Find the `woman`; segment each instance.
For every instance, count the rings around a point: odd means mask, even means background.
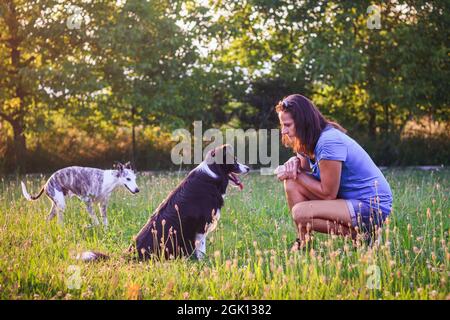
[[[289,96],[280,102],[276,107],[281,126],[282,140],[285,145],[290,147],[298,154],[285,162],[285,171],[278,173],[278,179],[283,182],[289,207],[298,230],[298,237],[292,249],[294,250],[304,247],[309,239],[309,233],[314,230],[323,233],[332,233],[355,238],[357,233],[356,227],[365,234],[365,239],[370,242],[370,235],[375,225],[380,226],[390,213],[392,202],[392,194],[388,183],[382,173],[362,147],[355,141],[345,134],[345,130],[338,124],[327,120],[309,99],[299,94]]]

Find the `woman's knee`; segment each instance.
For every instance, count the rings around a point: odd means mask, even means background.
[[[284,187],[285,191],[289,193],[292,192],[296,191],[297,187],[297,183],[292,179],[286,179],[282,182],[284,183]]]
[[[297,194],[303,196],[301,197],[307,199],[303,193],[303,191],[302,193],[303,187],[293,179],[285,179],[284,182],[284,188],[286,193],[289,194]]]
[[[308,204],[308,200],[303,202],[297,203],[292,209],[292,216],[297,225],[301,225],[306,226],[307,223],[311,222],[312,218],[311,206]]]

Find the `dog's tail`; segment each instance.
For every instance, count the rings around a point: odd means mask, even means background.
[[[90,262],[104,260],[108,260],[109,258],[109,256],[105,254],[99,252],[93,251],[85,251],[77,255],[76,259],[85,262]]]
[[[42,188],[38,195],[35,196],[31,195],[28,193],[25,185],[24,182],[21,182],[22,192],[25,198],[30,201],[38,199],[42,194],[44,191],[44,187],[42,187]]]
[[[76,258],[76,259],[81,261],[84,262],[95,262],[103,260],[107,260],[110,259],[110,256],[106,254],[96,251],[85,251],[83,252],[78,254]],[[133,245],[130,245],[129,247],[122,252],[121,258],[128,261],[133,260],[137,260],[139,259]]]

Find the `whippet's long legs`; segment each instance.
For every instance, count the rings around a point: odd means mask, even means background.
[[[58,218],[58,222],[61,224],[63,224],[63,213],[65,209],[66,205],[63,193],[55,190],[55,194],[53,198],[52,199],[54,203],[56,206],[56,211]],[[53,218],[49,216],[49,219]]]
[[[57,210],[57,206],[53,200],[52,201],[52,205],[51,209],[47,218],[47,221],[49,221],[54,218],[57,213],[58,209]]]
[[[95,226],[99,225],[99,221],[93,209],[92,204],[92,200],[88,199],[90,200],[85,200],[87,210],[93,221]]]
[[[99,203],[99,207],[100,211],[103,221],[103,222],[105,229],[108,225],[107,212],[107,201],[106,201]]]

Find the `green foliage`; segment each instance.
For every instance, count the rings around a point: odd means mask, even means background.
[[[0,57],[0,118],[13,126],[15,160],[27,158],[25,135],[52,126],[51,110],[64,110],[66,116],[71,118],[75,126],[99,131],[101,122],[107,121],[116,128],[121,126],[156,125],[170,128],[189,124],[189,120],[199,116],[210,95],[208,89],[200,92],[192,88],[205,86],[201,81],[210,81],[199,72],[200,68],[196,65],[198,54],[196,48],[192,46],[194,35],[179,26],[181,2],[171,1],[158,1],[146,2],[130,0],[122,3],[106,1],[81,3],[74,6],[54,1],[37,1],[33,3],[14,0],[2,2],[0,20]],[[187,23],[196,20],[188,17],[183,20]],[[76,16],[75,27],[69,23]],[[186,118],[186,106],[190,108]]]
[[[149,157],[137,149],[148,141],[136,141],[136,128],[161,128],[166,134],[179,127],[189,128],[194,120],[202,120],[205,127],[276,128],[279,122],[272,108],[283,97],[292,93],[301,93],[310,97],[325,115],[343,124],[357,140],[368,141],[366,145],[383,164],[415,163],[411,157],[413,143],[405,142],[405,151],[391,150],[398,144],[404,144],[401,136],[406,123],[426,115],[446,124],[449,120],[449,81],[448,44],[450,19],[448,2],[415,0],[380,3],[380,29],[368,29],[370,1],[348,2],[300,2],[295,0],[269,1],[262,0],[205,2],[168,0],[144,1],[135,0],[78,2],[5,0],[0,3],[0,121],[5,128],[0,130],[12,138],[1,139],[2,168],[34,170],[31,159],[36,156],[37,145],[51,143],[43,133],[67,135],[57,129],[60,121],[70,122],[69,126],[88,132],[95,132],[99,139],[111,138],[116,131],[129,130],[131,157],[138,162]],[[439,150],[433,164],[447,158],[446,153]]]
[[[232,18],[221,22],[226,30],[232,30],[224,35],[231,45],[219,52],[221,58],[247,68],[251,79],[256,81],[293,83],[289,88],[294,92],[323,96],[318,103],[325,114],[329,114],[343,122],[357,118],[374,139],[378,129],[387,134],[399,135],[406,121],[424,114],[432,114],[442,121],[448,121],[449,95],[447,85],[449,77],[448,50],[448,4],[440,1],[403,1],[399,4],[383,3],[380,7],[381,29],[369,29],[367,23],[371,16],[367,11],[372,2],[363,0],[357,3],[339,2],[329,2],[325,4],[301,3],[294,1],[248,1],[242,6],[232,6],[227,2],[218,7],[230,10]],[[346,103],[336,113],[337,98]],[[246,95],[241,94],[235,98],[245,102]],[[279,100],[285,93],[280,90]]]

